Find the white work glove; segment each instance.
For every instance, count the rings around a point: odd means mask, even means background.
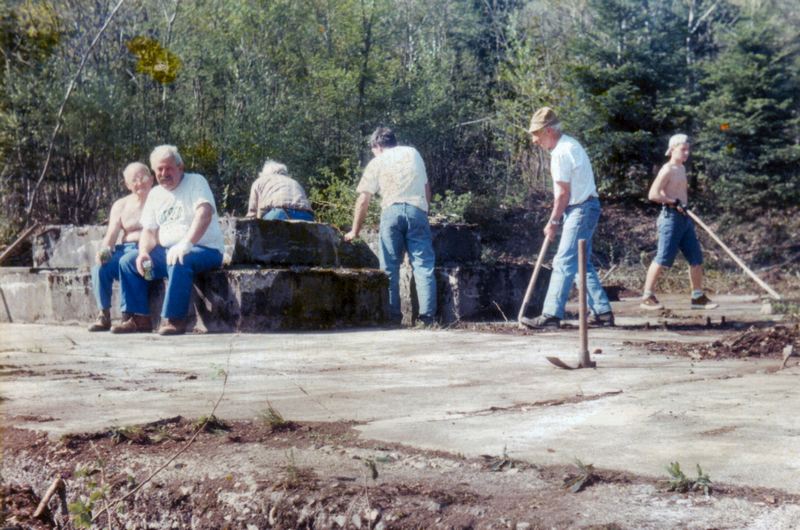
[[[170,248],[167,253],[167,265],[171,266],[177,263],[183,264],[184,256],[192,250],[194,244],[187,240],[182,240]]]

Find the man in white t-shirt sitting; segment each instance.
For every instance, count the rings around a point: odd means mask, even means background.
[[[148,282],[168,278],[166,293],[161,314],[162,322],[159,335],[184,334],[194,274],[220,267],[222,263],[224,242],[213,195],[205,178],[199,174],[185,173],[182,159],[175,146],[162,145],[155,148],[150,156],[150,163],[159,185],[151,190],[142,211],[141,221],[142,229],[137,252],[131,252],[120,261],[121,309],[124,315],[123,322],[111,328],[112,333],[150,332],[152,328],[149,313]]]
[[[419,320],[426,325],[433,324],[436,312],[436,284],[434,274],[435,259],[430,228],[427,215],[431,192],[424,163],[418,151],[410,146],[398,146],[394,132],[390,128],[380,127],[374,131],[370,139],[370,146],[375,158],[368,163],[357,189],[359,195],[356,203],[352,229],[344,237],[346,241],[351,241],[357,237],[363,225],[372,196],[377,193],[381,194],[380,248],[379,257],[381,269],[386,272],[390,282],[389,291],[390,318],[398,324],[402,318],[399,293],[399,269],[407,250],[413,270],[419,304]]]
[[[578,241],[584,238],[587,242],[587,292],[588,304],[593,316],[592,324],[604,326],[614,326],[614,318],[609,301],[591,261],[592,238],[600,215],[600,205],[591,163],[585,150],[574,138],[562,133],[560,122],[552,109],[544,106],[533,115],[529,129],[533,143],[551,152],[551,172],[554,186],[554,202],[549,220],[544,230],[545,238],[555,242],[558,228],[563,227],[557,252],[553,262],[553,269],[541,316],[523,323],[536,327],[559,327],[564,315],[565,306],[578,269]]]

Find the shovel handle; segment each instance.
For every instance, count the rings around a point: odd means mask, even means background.
[[[521,307],[519,311],[517,321],[521,323],[522,319],[531,299],[539,273],[545,257],[550,241],[547,237],[545,237],[535,264],[533,272],[525,293]]]
[[[691,219],[705,230],[709,235],[745,272],[775,300],[781,300],[781,296],[753,272],[739,257],[734,254],[732,250],[725,245],[719,238],[695,213],[688,209],[685,209],[686,213]]]

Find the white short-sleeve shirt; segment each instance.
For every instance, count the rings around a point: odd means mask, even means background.
[[[569,205],[579,204],[591,197],[597,197],[598,195],[591,163],[585,150],[575,139],[563,133],[551,153],[551,173],[554,182],[570,183],[570,196]]]
[[[148,195],[141,216],[141,224],[144,229],[158,230],[159,244],[166,248],[173,246],[185,237],[190,228],[195,215],[195,210],[199,205],[206,203],[210,204],[213,212],[211,222],[202,237],[196,244],[224,252],[224,241],[213,195],[205,178],[198,174],[184,173],[181,182],[174,190],[169,191],[161,186],[154,187]]]
[[[428,212],[428,205],[425,191],[428,180],[425,166],[421,156],[415,148],[407,146],[398,146],[384,149],[385,150],[369,162],[359,183],[357,189],[358,193],[366,192],[381,195],[381,207],[385,208],[396,203],[407,203]]]

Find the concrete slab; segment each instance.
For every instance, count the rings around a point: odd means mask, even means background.
[[[572,361],[577,355],[577,331],[569,330],[525,336],[456,331],[390,330],[322,333],[222,334],[161,337],[151,334],[120,337],[107,334],[90,334],[79,327],[0,324],[0,400],[5,423],[50,432],[53,436],[144,422],[179,414],[191,417],[206,414],[222,388],[218,370],[227,368],[230,377],[218,415],[226,419],[254,418],[265,409],[267,399],[286,417],[297,421],[356,420],[365,437],[472,455],[508,453],[512,457],[538,463],[571,463],[576,457],[603,467],[662,477],[669,462],[677,460],[691,472],[697,462],[715,481],[774,488],[800,494],[800,460],[796,448],[800,425],[789,409],[800,379],[800,367],[774,373],[775,361],[729,360],[694,363],[687,359],[654,355],[629,341],[710,341],[721,337],[725,330],[643,330],[632,300],[614,306],[629,328],[591,331],[590,346],[602,349],[596,370],[564,371],[552,367],[543,357],[556,354]],[[757,298],[719,297],[731,322],[756,314]],[[677,306],[679,299],[666,297],[667,304]]]

